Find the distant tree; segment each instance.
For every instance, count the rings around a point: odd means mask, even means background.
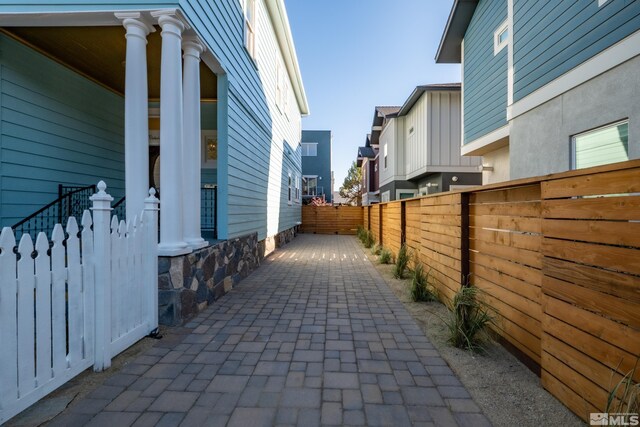
[[[362,177],[361,170],[354,161],[349,169],[342,186],[340,188],[339,192],[341,197],[346,198],[349,204],[360,206],[362,202],[362,186],[361,179]]]

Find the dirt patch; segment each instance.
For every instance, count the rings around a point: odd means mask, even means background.
[[[377,257],[365,250],[369,259],[385,280],[389,287],[405,306],[424,332],[465,386],[486,415],[495,426],[515,426],[522,427],[546,425],[583,426],[583,422],[542,387],[539,377],[530,370],[502,346],[494,342],[488,343],[485,354],[475,354],[455,348],[447,344],[447,330],[442,320],[447,314],[446,306],[438,302],[411,302],[409,290],[410,279],[400,280],[394,278],[392,272],[393,265],[384,265],[377,262]]]

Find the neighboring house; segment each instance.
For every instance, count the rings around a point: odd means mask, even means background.
[[[539,175],[631,159],[640,157],[640,143],[628,135],[640,135],[640,1],[594,0],[528,1],[522,0],[455,0],[436,57],[438,63],[462,63],[463,119],[462,154],[467,155],[482,155],[485,172],[483,178],[486,183]]]
[[[159,187],[161,203],[160,255],[183,255],[206,244],[200,233],[200,193],[202,184],[217,184],[217,237],[224,240],[256,232],[261,241],[293,228],[300,222],[299,185],[292,177],[301,176],[301,116],[309,112],[283,0],[105,1],[99,3],[76,0],[62,0],[54,2],[15,2],[0,4],[0,109],[0,225],[9,226],[58,197],[58,185],[91,185],[103,178],[116,199],[126,194],[128,218],[139,212],[150,185]]]
[[[368,134],[366,138],[365,146],[358,148],[357,161],[357,165],[361,170],[361,183],[362,193],[361,204],[364,206],[379,202],[379,186],[377,162],[378,162],[378,146],[371,143],[371,134]]]
[[[482,184],[482,177],[478,167],[481,163],[481,159],[476,157],[465,157],[461,155],[459,146],[460,136],[460,83],[418,86],[403,105],[383,113],[378,110],[373,125],[376,132],[380,128],[379,140],[381,156],[381,167],[379,172],[381,201],[384,202],[457,189]]]
[[[319,197],[328,203],[332,203],[332,173],[331,168],[332,136],[331,131],[326,130],[302,130],[302,198],[303,202],[308,201],[315,197]]]

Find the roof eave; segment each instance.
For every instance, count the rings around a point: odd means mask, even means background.
[[[279,46],[282,52],[286,66],[293,88],[300,111],[301,115],[306,116],[310,113],[302,79],[294,43],[286,10],[284,0],[266,0],[266,6],[275,31]]]
[[[461,44],[469,24],[473,16],[479,0],[455,0],[446,25],[435,57],[436,63],[461,63]]]

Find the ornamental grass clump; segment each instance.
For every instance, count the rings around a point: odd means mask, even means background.
[[[471,351],[484,351],[484,342],[488,339],[487,327],[493,324],[495,318],[486,304],[478,299],[478,296],[481,291],[476,287],[468,283],[461,287],[454,297],[452,302],[448,305],[449,315],[444,320],[449,332],[448,342],[455,347]]]
[[[635,374],[637,370],[639,361],[637,360],[634,368],[621,379],[610,391],[608,395],[606,408],[604,410],[605,413],[629,414],[636,414],[640,413],[640,384],[634,381]]]
[[[366,231],[366,235],[364,241],[363,240],[364,245],[366,248],[370,248],[374,245],[375,241],[375,239],[373,233],[369,230],[370,231]]]
[[[407,247],[404,243],[400,249],[397,256],[393,272],[393,276],[397,279],[403,279],[410,259],[410,255]]]
[[[365,229],[361,226],[360,225],[357,229],[357,238],[363,243],[364,243],[366,236],[367,230]]]
[[[374,244],[371,249],[371,253],[374,255],[380,255],[380,254],[382,250],[382,246],[377,244]]]
[[[411,297],[414,302],[420,302],[418,301],[427,302],[437,300],[435,287],[431,283],[431,272],[424,273],[424,269],[422,263],[416,262],[413,271],[410,292],[411,290]]]
[[[391,262],[392,255],[390,251],[388,249],[382,248],[379,255],[379,262],[382,264],[390,264]]]

